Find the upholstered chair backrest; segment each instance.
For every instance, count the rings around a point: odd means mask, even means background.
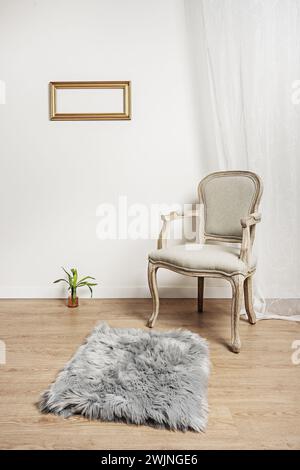
[[[210,174],[201,181],[198,188],[200,202],[204,207],[204,238],[218,239],[226,241],[233,241],[240,242],[242,237],[242,229],[240,219],[250,214],[257,211],[262,192],[262,185],[259,176],[252,172],[246,171],[223,171]]]

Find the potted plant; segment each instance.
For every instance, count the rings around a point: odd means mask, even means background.
[[[57,279],[54,283],[62,282],[66,282],[68,286],[68,290],[71,292],[68,298],[68,307],[73,308],[78,306],[77,288],[87,286],[89,289],[92,297],[93,292],[92,287],[97,285],[97,283],[89,282],[96,279],[90,276],[86,276],[79,280],[78,279],[78,273],[76,268],[72,268],[70,273],[64,268],[62,267],[68,278]]]

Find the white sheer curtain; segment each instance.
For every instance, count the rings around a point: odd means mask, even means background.
[[[185,5],[190,54],[193,74],[196,111],[202,148],[201,166],[203,174],[220,169],[249,169],[261,175],[264,183],[264,193],[261,207],[263,222],[258,226],[256,248],[259,261],[256,277],[255,306],[259,318],[281,318],[300,321],[300,224],[299,220],[300,194],[300,17],[300,0],[186,0]]]

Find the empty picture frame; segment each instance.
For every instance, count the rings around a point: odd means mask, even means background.
[[[50,92],[50,120],[131,120],[131,85],[130,81],[91,81],[89,82],[50,82],[49,86]]]

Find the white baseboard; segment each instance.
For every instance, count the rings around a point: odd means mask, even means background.
[[[17,298],[66,298],[66,291],[59,287],[54,286],[52,287],[0,287],[0,298],[6,298],[10,299]],[[139,286],[137,287],[97,287],[94,291],[93,298],[148,298],[150,295],[148,286]],[[168,287],[159,287],[159,293],[162,298],[197,298],[197,291],[195,287],[185,286],[181,287],[172,286]],[[206,286],[204,294],[206,298],[231,298],[231,290],[230,286]],[[85,298],[89,297],[88,292],[84,289],[80,289],[80,297]]]

